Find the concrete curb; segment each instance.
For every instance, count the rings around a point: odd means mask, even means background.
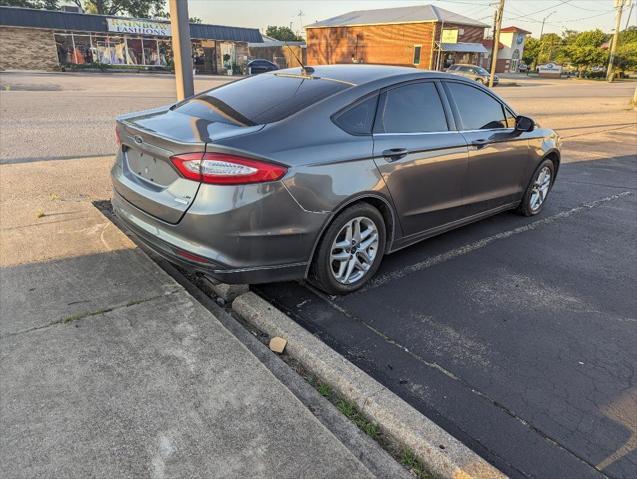
[[[339,395],[352,402],[371,420],[375,421],[385,433],[398,443],[412,451],[433,474],[448,479],[471,478],[503,478],[507,477],[463,444],[344,358],[270,304],[252,292],[248,292],[237,297],[233,302],[232,307],[236,314],[256,328],[270,336],[280,336],[288,341],[286,351],[317,377],[334,388]]]

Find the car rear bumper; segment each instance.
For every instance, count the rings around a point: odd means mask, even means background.
[[[252,284],[300,279],[305,276],[308,265],[308,261],[274,265],[235,267],[227,265],[196,253],[186,243],[168,240],[172,236],[166,231],[161,231],[151,219],[149,223],[147,215],[129,203],[114,190],[112,202],[113,209],[120,223],[128,232],[132,233],[141,244],[155,253],[172,263],[177,264],[189,270],[203,273],[225,283],[235,284],[242,283]]]

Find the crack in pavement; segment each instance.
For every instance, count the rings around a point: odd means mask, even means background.
[[[474,251],[483,248],[496,241],[508,238],[518,234],[537,229],[538,227],[553,223],[559,220],[567,218],[581,212],[595,208],[607,203],[633,194],[631,191],[623,191],[623,192],[612,195],[590,202],[583,203],[576,207],[513,229],[498,233],[465,245],[405,267],[398,270],[383,274],[371,279],[368,285],[349,295],[359,295],[395,280],[400,279],[410,274],[420,271]]]
[[[43,325],[30,328],[10,333],[0,336],[0,338],[6,338],[41,330],[60,324],[66,324],[84,319],[90,317],[111,312],[117,310],[126,308],[152,301],[156,299],[162,298],[179,292],[179,290],[174,290],[150,297],[136,300],[132,300],[125,303],[116,305],[111,307],[101,308],[97,310],[80,313],[55,320]]]

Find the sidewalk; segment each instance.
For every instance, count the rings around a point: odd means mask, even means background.
[[[52,161],[1,166],[0,243],[0,432],[0,477],[224,477],[338,477],[357,478],[374,476],[265,366],[208,311],[153,262],[94,207],[90,200],[109,197],[107,175],[110,157],[81,160]]]

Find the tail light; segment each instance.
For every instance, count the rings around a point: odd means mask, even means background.
[[[279,180],[286,174],[287,168],[279,165],[229,154],[215,153],[189,153],[171,157],[170,160],[177,169],[185,178],[210,184],[219,184],[232,185],[267,182]]]

